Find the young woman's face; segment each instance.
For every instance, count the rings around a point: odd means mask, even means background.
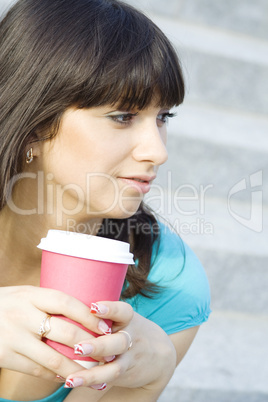
[[[118,110],[109,106],[86,109],[70,108],[64,113],[58,133],[54,139],[43,144],[42,155],[42,165],[48,185],[55,187],[58,195],[54,200],[62,195],[64,209],[75,214],[86,213],[87,218],[95,217],[108,218],[106,217],[123,218],[131,216],[136,212],[144,196],[150,189],[150,184],[156,176],[157,167],[167,161],[166,140],[166,123],[170,109],[151,106],[142,111],[134,110],[130,111]]]

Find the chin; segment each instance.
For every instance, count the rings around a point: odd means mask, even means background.
[[[119,209],[111,211],[106,218],[115,219],[125,219],[129,218],[134,215],[138,211],[140,204],[140,202],[137,206],[136,204],[134,208],[133,205],[131,208]]]

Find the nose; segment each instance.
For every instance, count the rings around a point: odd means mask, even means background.
[[[156,123],[151,125],[147,125],[142,129],[137,137],[135,147],[133,150],[133,156],[135,160],[140,161],[145,161],[149,162],[155,166],[161,165],[167,161],[168,157],[166,146],[166,126],[158,127]]]

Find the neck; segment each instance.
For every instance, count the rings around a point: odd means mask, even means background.
[[[4,286],[29,285],[38,286],[40,279],[41,249],[36,248],[42,238],[46,236],[49,229],[76,231],[80,231],[87,234],[96,235],[102,220],[101,218],[87,221],[81,219],[77,220],[76,217],[64,216],[60,226],[53,215],[38,214],[28,215],[22,215],[11,211],[9,207],[5,206],[0,215],[0,286]]]
[[[12,189],[11,195],[6,205],[0,212],[0,286],[28,284],[38,286],[39,284],[41,257],[41,251],[37,247],[41,239],[46,236],[49,229],[76,231],[87,234],[96,235],[101,224],[103,217],[91,218],[86,212],[83,204],[77,206],[76,200],[68,192],[59,201],[55,183],[54,188],[43,179],[47,176],[39,173],[37,174],[28,167],[23,177],[17,180]],[[71,215],[72,210],[75,214]]]

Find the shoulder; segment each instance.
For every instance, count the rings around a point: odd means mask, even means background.
[[[136,296],[131,302],[132,306],[137,312],[161,326],[168,334],[174,333],[201,324],[208,319],[210,312],[210,291],[207,277],[204,268],[195,254],[187,244],[174,232],[166,225],[159,221],[160,233],[159,242],[153,246],[152,261],[152,267],[148,279],[162,287],[159,293],[151,299],[145,298],[140,295]]]
[[[191,248],[183,241],[179,235],[166,225],[159,223],[160,233],[159,244],[154,245],[152,257],[152,268],[149,277],[150,280],[157,281],[161,285],[171,287],[175,287],[178,289],[191,292],[194,290],[195,284],[199,289],[202,284],[207,288],[208,283],[205,271],[199,260]]]

